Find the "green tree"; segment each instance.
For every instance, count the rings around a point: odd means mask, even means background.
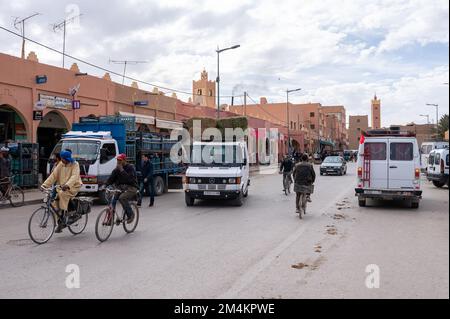
[[[445,132],[449,130],[449,115],[447,114],[445,114],[440,120],[438,124],[438,136],[443,139],[445,134]]]

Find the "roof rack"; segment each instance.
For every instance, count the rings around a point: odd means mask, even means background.
[[[388,129],[376,129],[365,131],[362,132],[363,136],[368,137],[385,137],[389,136],[404,137],[416,137],[416,133],[415,132],[407,131],[401,131],[401,128],[397,126],[392,126]]]

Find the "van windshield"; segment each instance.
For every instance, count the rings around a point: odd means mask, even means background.
[[[192,159],[191,166],[205,166],[210,167],[214,166],[237,167],[242,165],[244,161],[243,160],[242,152],[241,148],[235,145],[194,145],[192,152]]]
[[[100,142],[94,141],[86,141],[76,140],[72,141],[68,140],[66,141],[60,141],[56,146],[52,154],[51,159],[54,159],[55,154],[59,153],[63,150],[69,150],[72,152],[72,156],[76,161],[80,162],[87,162],[93,164],[97,160],[100,146]]]

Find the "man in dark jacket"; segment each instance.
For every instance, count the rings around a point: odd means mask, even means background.
[[[124,154],[122,154],[117,157],[117,167],[113,171],[111,175],[106,184],[107,186],[114,185],[118,188],[123,191],[120,195],[118,199],[124,208],[127,219],[127,223],[130,224],[134,221],[135,216],[133,211],[129,203],[129,201],[135,198],[137,194],[138,189],[138,185],[137,181],[136,172],[134,165],[127,163],[127,156]]]
[[[141,165],[142,180],[140,184],[140,195],[138,203],[138,207],[142,205],[142,199],[145,193],[150,197],[150,203],[149,207],[154,207],[154,201],[155,191],[153,173],[153,166],[148,155],[144,154],[142,157],[142,167]]]
[[[284,182],[286,178],[289,178],[291,181],[292,183],[292,177],[291,177],[294,166],[294,164],[291,158],[287,155],[286,155],[283,160],[280,167],[280,174],[283,174],[283,188],[285,187],[285,183]],[[283,191],[285,191],[284,188]]]
[[[295,166],[293,176],[294,174],[294,190],[297,194],[296,203],[297,212],[300,212],[301,206],[300,200],[301,198],[301,194],[304,193],[308,194],[308,201],[310,201],[310,196],[313,192],[314,188],[313,184],[315,183],[316,175],[312,164],[309,164],[308,157],[305,153],[302,157],[302,161]]]

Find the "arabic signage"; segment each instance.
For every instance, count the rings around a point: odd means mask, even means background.
[[[71,99],[55,96],[46,95],[42,94],[39,94],[39,102],[46,107],[51,108],[67,110],[72,110],[72,101]]]

